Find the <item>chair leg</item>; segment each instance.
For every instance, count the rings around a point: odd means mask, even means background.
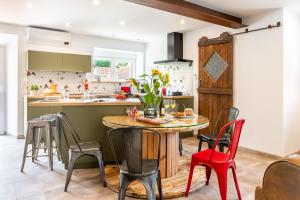
[[[21,172],[23,172],[26,158],[27,157],[27,153],[29,141],[29,139],[32,135],[32,127],[29,125],[27,129],[27,132],[25,140],[24,149],[22,163],[21,168]]]
[[[198,152],[200,152],[202,147],[202,140],[200,138],[198,148]]]
[[[188,181],[186,190],[185,195],[185,197],[188,197],[189,192],[190,188],[193,175],[194,167],[195,169],[195,164],[193,160],[191,160],[190,168]]]
[[[206,176],[207,180],[206,181],[206,185],[209,185],[209,182],[211,174],[211,167],[207,166],[205,166],[206,168]]]
[[[162,200],[163,200],[163,195],[162,188],[161,177],[160,170],[158,170],[157,175],[157,182],[159,194],[159,199]]]
[[[216,170],[219,186],[220,194],[221,194],[221,198],[222,200],[226,200],[227,198],[227,173],[228,169],[222,169],[220,170]]]
[[[36,155],[36,128],[33,128],[32,133],[32,156],[31,159],[32,157],[32,162],[34,162]]]
[[[76,161],[79,156],[75,153],[73,153],[70,149],[69,151],[69,157],[68,170],[66,180],[65,187],[64,191],[67,192],[67,189],[70,182],[74,166],[74,165]]]
[[[180,156],[184,155],[182,154],[183,148],[182,141],[182,137],[180,135],[179,133],[179,148]]]
[[[238,197],[239,200],[241,200],[241,195],[239,187],[237,178],[235,168],[235,166],[232,166],[232,171],[234,179],[235,185],[237,191]]]
[[[98,160],[99,167],[100,173],[100,179],[103,184],[104,187],[106,187],[106,182],[105,178],[104,167],[103,160],[102,151],[98,151],[97,154],[97,156],[96,156]]]
[[[37,134],[36,148],[37,147],[36,151],[35,155],[36,154],[35,160],[37,160],[39,153],[40,145],[42,141],[41,140],[42,136],[41,138],[41,130],[40,132],[41,128],[38,128],[38,134],[37,132],[38,136]]]
[[[208,140],[207,143],[208,143],[208,147],[209,149],[213,149],[215,141],[213,140]]]
[[[59,145],[58,136],[59,138],[58,133],[58,129],[56,127],[55,125],[55,127],[51,127],[53,135],[53,137],[55,142],[55,146],[57,154],[58,161],[61,161],[61,158],[60,154]]]
[[[143,178],[143,181],[145,185],[147,193],[147,199],[150,200],[156,200],[155,188],[156,184],[157,174],[153,174],[153,175]]]
[[[52,132],[51,127],[52,129],[50,122],[45,128],[46,136],[46,140],[48,152],[48,156],[49,162],[50,170],[53,171],[53,153],[52,140],[53,136],[52,138]]]
[[[219,145],[219,150],[220,152],[224,152],[224,145],[220,144]]]
[[[128,176],[124,175],[121,173],[120,174],[120,180],[119,193],[118,200],[124,200],[125,198],[126,191],[128,184],[129,186],[130,180],[128,178]]]

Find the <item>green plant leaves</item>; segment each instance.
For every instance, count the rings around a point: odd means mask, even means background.
[[[146,92],[148,93],[152,92],[151,91],[150,87],[148,83],[146,83],[143,85]]]

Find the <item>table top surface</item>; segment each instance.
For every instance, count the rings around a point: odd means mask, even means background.
[[[207,127],[209,125],[209,121],[207,117],[195,114],[193,117],[187,118],[172,118],[170,122],[168,123],[158,125],[154,124],[151,124],[131,119],[126,115],[119,116],[121,115],[115,116],[107,116],[103,117],[103,124],[109,127],[115,128],[118,127],[142,127],[152,129],[178,129],[179,132],[181,128],[182,129],[186,129],[195,130]]]

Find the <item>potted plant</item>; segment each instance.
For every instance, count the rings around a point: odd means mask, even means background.
[[[141,100],[144,104],[144,109],[146,118],[147,117],[155,117],[161,101],[162,101],[162,87],[166,87],[168,84],[170,80],[169,74],[167,73],[162,73],[158,70],[157,69],[153,69],[151,74],[150,75],[146,74],[141,75],[138,79],[132,78],[130,79],[133,86],[135,86],[140,93],[142,87],[143,87],[146,93],[145,95],[141,96]]]
[[[34,85],[31,85],[30,90],[30,95],[32,96],[36,96],[38,91],[39,91],[40,87],[36,84],[32,84]]]

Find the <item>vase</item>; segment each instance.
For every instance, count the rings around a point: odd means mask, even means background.
[[[150,118],[155,118],[157,113],[157,107],[152,104],[145,104],[144,107],[144,113],[145,117]]]

